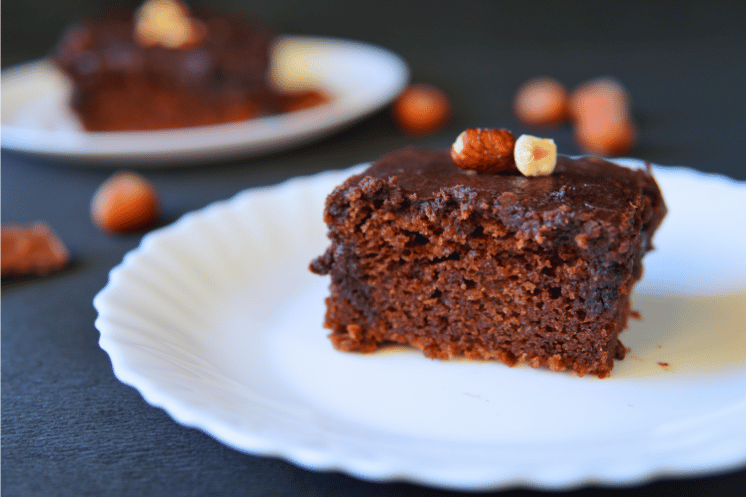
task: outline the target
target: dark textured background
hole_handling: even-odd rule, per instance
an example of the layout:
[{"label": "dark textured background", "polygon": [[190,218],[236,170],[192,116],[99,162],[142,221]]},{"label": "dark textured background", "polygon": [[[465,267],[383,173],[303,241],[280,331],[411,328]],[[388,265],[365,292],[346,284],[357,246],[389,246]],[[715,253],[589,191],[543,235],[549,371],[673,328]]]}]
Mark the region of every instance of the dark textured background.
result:
[{"label": "dark textured background", "polygon": [[[515,88],[528,77],[550,73],[570,86],[604,73],[619,77],[630,90],[642,138],[634,155],[664,165],[685,165],[746,180],[746,97],[743,90],[746,79],[746,9],[738,2],[624,2],[610,6],[605,2],[487,2],[470,0],[418,2],[382,0],[321,0],[314,2],[220,0],[211,5],[254,13],[280,32],[350,38],[375,43],[398,52],[410,63],[413,80],[437,84],[451,95],[457,113],[450,127],[435,135],[415,140],[399,133],[385,110],[319,143],[284,153],[192,168],[142,170],[161,192],[166,222],[248,187],[275,183],[294,175],[341,168],[378,158],[387,151],[411,143],[429,147],[448,146],[464,127],[494,126],[532,132],[514,121],[509,105]],[[141,235],[107,236],[94,228],[87,215],[92,192],[112,171],[2,152],[2,224],[7,225],[45,219],[56,229],[76,258],[72,268],[56,276],[2,281],[2,491],[4,496],[103,495],[278,495],[311,496],[382,495],[441,496],[457,494],[401,483],[373,483],[334,473],[311,472],[279,460],[237,453],[196,430],[180,427],[163,412],[146,404],[137,392],[114,379],[107,355],[98,348],[92,297],[106,284],[108,271],[139,243]],[[67,22],[121,2],[29,0],[5,0],[2,4],[2,67],[45,56]],[[692,479],[657,480],[641,486],[613,489],[581,488],[570,495],[745,495],[746,470],[742,467]],[[563,154],[578,154],[569,126],[551,132]],[[532,491],[514,490],[505,495],[535,495]]]}]

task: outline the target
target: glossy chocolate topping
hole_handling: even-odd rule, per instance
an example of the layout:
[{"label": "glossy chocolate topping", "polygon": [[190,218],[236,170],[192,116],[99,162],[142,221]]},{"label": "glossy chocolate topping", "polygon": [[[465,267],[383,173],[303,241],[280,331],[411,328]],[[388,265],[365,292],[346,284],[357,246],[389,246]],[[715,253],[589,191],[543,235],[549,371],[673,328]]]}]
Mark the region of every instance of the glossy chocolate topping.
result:
[{"label": "glossy chocolate topping", "polygon": [[111,72],[124,73],[146,73],[156,77],[172,78],[186,84],[203,85],[208,82],[219,86],[251,83],[264,84],[269,57],[269,46],[273,38],[273,33],[262,25],[246,17],[224,16],[195,8],[193,16],[204,24],[207,33],[199,43],[182,48],[167,48],[160,46],[143,47],[134,37],[133,12],[123,11],[93,19],[73,25],[67,30],[51,57],[77,84],[97,84],[97,75]]},{"label": "glossy chocolate topping", "polygon": [[626,210],[628,201],[627,192],[655,186],[654,180],[647,171],[629,169],[595,157],[572,158],[560,155],[553,175],[527,178],[517,170],[495,174],[474,174],[463,171],[453,164],[449,151],[441,150],[434,151],[411,148],[406,148],[386,156],[361,175],[384,179],[395,176],[401,189],[417,195],[418,201],[426,201],[442,195],[445,191],[449,196],[470,197],[471,203],[492,205],[496,200],[504,207],[511,204],[533,210],[552,210],[563,204],[611,211]]}]

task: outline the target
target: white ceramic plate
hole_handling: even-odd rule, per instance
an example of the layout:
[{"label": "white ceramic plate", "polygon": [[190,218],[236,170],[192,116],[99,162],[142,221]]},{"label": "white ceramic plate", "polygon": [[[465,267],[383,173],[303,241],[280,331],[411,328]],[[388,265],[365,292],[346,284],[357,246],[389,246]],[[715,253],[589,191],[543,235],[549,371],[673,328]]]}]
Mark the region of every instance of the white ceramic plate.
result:
[{"label": "white ceramic plate", "polygon": [[109,283],[94,300],[101,347],[109,353],[116,377],[138,389],[149,403],[164,408],[177,422],[202,430],[235,449],[255,454],[280,456],[308,468],[340,470],[364,479],[412,481],[439,487],[466,489],[504,488],[513,485],[557,489],[590,483],[633,484],[658,475],[693,475],[746,463],[746,259],[742,256],[746,240],[746,184],[684,168],[654,168],[671,211],[656,239],[657,250],[646,258],[646,275],[633,302],[645,317],[624,333],[624,342],[633,350],[606,380],[475,360],[434,361],[404,347],[364,356],[334,351],[321,326],[328,279],[311,274],[306,267],[327,245],[322,215],[325,196],[352,172],[343,171],[296,179],[272,188],[247,191],[230,200],[214,204],[148,236],[111,273]]},{"label": "white ceramic plate", "polygon": [[241,155],[253,155],[294,147],[328,135],[383,107],[397,95],[408,81],[409,73],[406,63],[394,53],[373,45],[353,41],[310,37],[287,36],[279,39],[273,50],[272,78],[283,88],[318,87],[333,97],[329,102],[305,110],[229,124],[150,132],[84,132],[68,106],[70,86],[66,79],[44,59],[3,71],[2,78],[2,146],[7,149],[44,155],[88,161],[103,166],[126,162],[140,162],[144,165],[180,164]]}]

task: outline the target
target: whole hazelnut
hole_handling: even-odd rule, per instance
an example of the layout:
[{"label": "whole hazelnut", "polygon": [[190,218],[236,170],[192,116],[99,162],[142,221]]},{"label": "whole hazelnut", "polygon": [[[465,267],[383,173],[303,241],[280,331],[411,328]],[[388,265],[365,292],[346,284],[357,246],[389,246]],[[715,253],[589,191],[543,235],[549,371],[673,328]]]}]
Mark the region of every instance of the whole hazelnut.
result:
[{"label": "whole hazelnut", "polygon": [[118,172],[105,181],[94,194],[91,205],[91,214],[94,224],[103,230],[115,233],[121,233],[144,230],[154,226],[158,219],[159,207],[157,192],[150,182],[138,174],[131,172]]},{"label": "whole hazelnut", "polygon": [[612,113],[625,116],[629,115],[631,111],[631,100],[625,87],[615,78],[604,76],[584,83],[574,89],[569,100],[569,111],[573,120],[581,119],[586,113]]},{"label": "whole hazelnut", "polygon": [[631,106],[631,100],[625,87],[618,80],[608,77],[602,77],[585,83],[574,90],[570,99],[570,110],[574,123],[574,131],[576,139],[581,148],[588,152],[605,156],[617,156],[626,154],[634,148],[637,137],[637,130],[632,117]]},{"label": "whole hazelnut", "polygon": [[590,113],[584,115],[576,121],[574,130],[576,141],[581,148],[588,152],[603,156],[619,156],[627,154],[634,148],[637,137],[637,128],[631,119],[616,114],[600,113]]},{"label": "whole hazelnut", "polygon": [[395,122],[405,133],[416,136],[421,136],[436,132],[444,127],[452,115],[452,107],[450,99],[446,93],[432,85],[419,83],[411,85],[401,93],[393,103],[392,112]]},{"label": "whole hazelnut", "polygon": [[517,118],[524,123],[531,126],[549,126],[561,124],[568,116],[569,94],[564,85],[555,79],[543,76],[531,79],[519,87],[514,98],[513,107]]},{"label": "whole hazelnut", "polygon": [[516,168],[513,157],[516,140],[512,132],[504,129],[484,128],[470,128],[459,134],[451,148],[451,157],[455,165],[463,170],[487,173],[496,173]]}]

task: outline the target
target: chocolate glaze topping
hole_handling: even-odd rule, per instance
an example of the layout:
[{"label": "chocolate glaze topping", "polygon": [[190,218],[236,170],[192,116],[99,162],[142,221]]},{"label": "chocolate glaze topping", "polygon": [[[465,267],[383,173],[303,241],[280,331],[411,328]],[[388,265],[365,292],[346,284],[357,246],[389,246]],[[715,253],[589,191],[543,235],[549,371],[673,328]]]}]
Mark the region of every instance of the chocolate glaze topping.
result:
[{"label": "chocolate glaze topping", "polygon": [[388,181],[394,177],[396,185],[412,203],[424,205],[455,199],[483,215],[498,217],[507,225],[513,227],[532,227],[527,221],[534,217],[546,228],[568,229],[576,221],[595,220],[621,224],[630,213],[630,200],[651,203],[646,210],[650,215],[643,220],[642,230],[646,232],[657,228],[666,213],[658,187],[650,173],[643,169],[633,170],[593,156],[577,158],[558,156],[557,165],[552,175],[528,178],[516,170],[496,174],[470,173],[455,167],[448,150],[426,150],[408,147],[387,155],[363,173],[347,180],[346,185],[354,185],[365,176]]},{"label": "chocolate glaze topping", "polygon": [[[388,155],[375,164],[362,175],[380,178],[397,177],[399,188],[417,195],[418,201],[426,201],[446,193],[458,197],[470,197],[473,204],[500,202],[503,206],[508,203],[535,211],[551,211],[564,204],[602,210],[601,215],[610,215],[614,212],[626,208],[627,200],[619,191],[637,190],[641,186],[654,185],[651,175],[645,170],[631,170],[596,157],[571,158],[559,155],[556,168],[552,175],[528,178],[516,170],[497,174],[472,174],[462,170],[454,165],[449,152],[445,150],[427,151],[409,147]],[[504,193],[513,194],[504,197]]]},{"label": "chocolate glaze topping", "polygon": [[107,73],[144,73],[156,78],[167,78],[197,86],[209,83],[220,86],[252,83],[263,86],[269,59],[268,48],[273,38],[273,33],[261,24],[245,17],[225,16],[195,8],[193,16],[204,23],[207,30],[206,36],[200,43],[185,48],[143,47],[134,39],[133,11],[128,10],[100,16],[75,24],[68,28],[52,55],[53,60],[79,85],[98,84],[98,77]]}]

